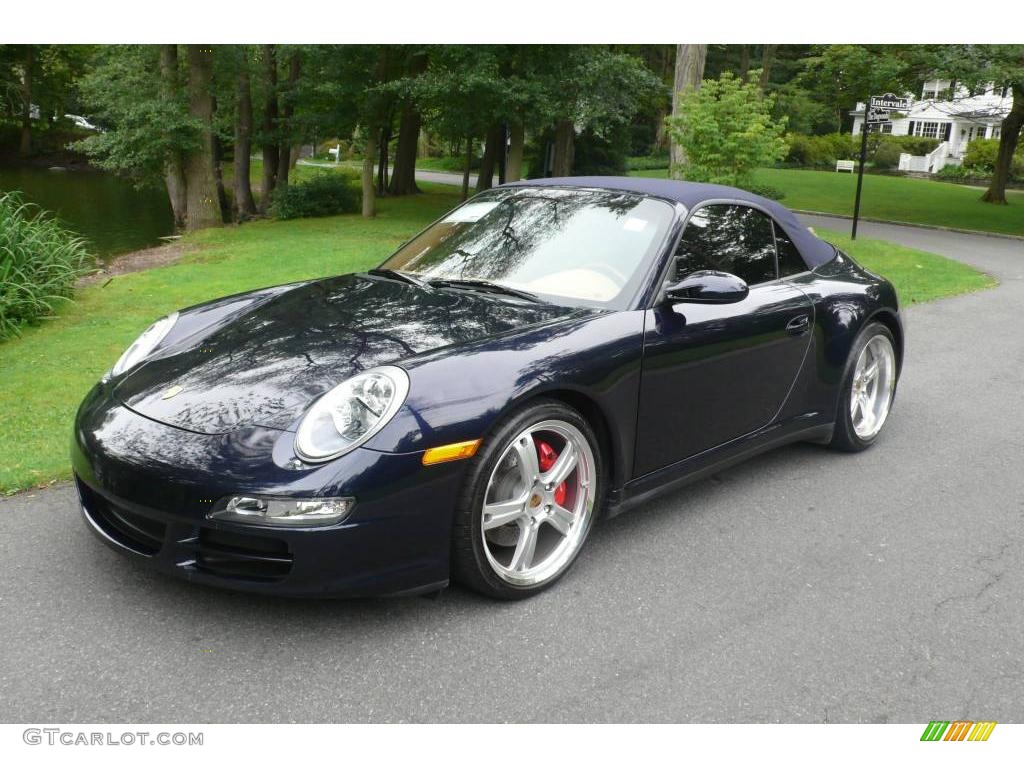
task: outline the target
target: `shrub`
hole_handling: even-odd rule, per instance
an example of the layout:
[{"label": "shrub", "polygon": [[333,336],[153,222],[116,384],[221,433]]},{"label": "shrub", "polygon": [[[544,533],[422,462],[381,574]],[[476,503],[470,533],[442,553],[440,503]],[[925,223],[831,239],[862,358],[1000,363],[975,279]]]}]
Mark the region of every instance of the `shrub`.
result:
[{"label": "shrub", "polygon": [[688,90],[679,94],[678,114],[666,120],[673,139],[681,145],[687,159],[683,174],[687,180],[721,183],[738,186],[749,185],[753,169],[773,164],[787,155],[787,144],[783,137],[786,119],[772,120],[773,97],[762,92],[756,82],[744,82],[725,71],[717,80],[704,80],[699,90]]},{"label": "shrub", "polygon": [[898,168],[901,154],[905,151],[897,142],[882,140],[876,147],[871,157],[873,165],[876,169],[883,169],[890,170]]},{"label": "shrub", "polygon": [[644,156],[636,156],[627,158],[626,166],[628,170],[654,170],[667,169],[670,164],[669,154],[665,153],[660,155]]},{"label": "shrub", "polygon": [[786,135],[789,148],[785,161],[789,164],[811,168],[834,168],[837,160],[857,159],[859,145],[850,134],[835,133],[820,136],[812,136],[797,134]]},{"label": "shrub", "polygon": [[963,161],[964,168],[972,169],[984,172],[991,173],[995,166],[1000,142],[996,139],[976,139],[969,142]]},{"label": "shrub", "polygon": [[[975,139],[969,143],[963,161],[963,167],[972,170],[974,176],[989,176],[993,173],[997,159],[1000,141],[999,139]],[[1010,175],[1014,179],[1024,179],[1024,143],[1021,143],[1013,159]]]},{"label": "shrub", "polygon": [[24,203],[19,193],[0,194],[0,340],[17,335],[22,326],[32,324],[53,313],[58,302],[70,300],[76,278],[90,271],[94,261],[83,240],[64,228],[57,219],[33,205]]},{"label": "shrub", "polygon": [[360,194],[355,185],[356,173],[345,170],[334,170],[317,174],[307,181],[290,185],[276,192],[271,207],[271,212],[274,217],[280,219],[327,216],[359,211],[361,205]]}]

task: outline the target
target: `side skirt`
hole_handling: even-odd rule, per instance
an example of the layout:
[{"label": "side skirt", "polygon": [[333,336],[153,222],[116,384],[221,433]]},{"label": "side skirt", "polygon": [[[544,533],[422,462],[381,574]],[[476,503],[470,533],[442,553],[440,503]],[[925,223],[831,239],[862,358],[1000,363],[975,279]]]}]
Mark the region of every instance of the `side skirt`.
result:
[{"label": "side skirt", "polygon": [[675,463],[631,481],[610,496],[605,517],[611,518],[664,494],[701,479],[760,454],[789,443],[800,442],[827,443],[831,440],[834,424],[830,422],[807,425],[808,417],[800,417],[785,425],[774,425],[698,455]]}]

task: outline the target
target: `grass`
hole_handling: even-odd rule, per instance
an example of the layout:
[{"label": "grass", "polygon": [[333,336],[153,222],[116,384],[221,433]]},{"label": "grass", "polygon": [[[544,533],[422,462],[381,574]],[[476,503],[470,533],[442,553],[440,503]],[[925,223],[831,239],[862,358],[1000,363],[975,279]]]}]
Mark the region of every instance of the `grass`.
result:
[{"label": "grass", "polygon": [[[67,454],[72,422],[79,401],[140,331],[158,317],[175,309],[227,294],[295,280],[359,270],[380,262],[403,241],[458,202],[458,188],[421,184],[428,193],[412,198],[384,198],[377,219],[365,220],[357,215],[285,221],[259,221],[240,226],[207,230],[189,235],[182,241],[196,249],[175,265],[117,276],[107,283],[92,284],[79,292],[76,303],[40,327],[26,329],[22,337],[0,344],[0,493],[6,494],[70,477]],[[853,245],[837,234],[823,233],[868,267],[895,280],[905,304],[985,287],[992,280],[968,267],[937,256],[874,241],[859,240]]]},{"label": "grass", "polygon": [[[1024,236],[1024,191],[1010,190],[1007,195],[1011,205],[1001,206],[979,202],[983,190],[957,184],[906,177],[865,174],[861,212],[864,217],[888,221],[914,223],[984,232]],[[789,208],[852,216],[856,186],[856,174],[822,171],[779,169],[760,169],[755,174],[754,181],[757,185],[775,187],[787,193],[782,203]],[[631,175],[659,178],[667,178],[667,169],[633,171]]]},{"label": "grass", "polygon": [[931,253],[895,245],[884,241],[865,239],[852,240],[846,235],[833,231],[818,229],[818,236],[828,241],[855,258],[858,263],[873,272],[889,279],[897,287],[901,307],[992,287],[998,283],[995,279],[965,264]]}]

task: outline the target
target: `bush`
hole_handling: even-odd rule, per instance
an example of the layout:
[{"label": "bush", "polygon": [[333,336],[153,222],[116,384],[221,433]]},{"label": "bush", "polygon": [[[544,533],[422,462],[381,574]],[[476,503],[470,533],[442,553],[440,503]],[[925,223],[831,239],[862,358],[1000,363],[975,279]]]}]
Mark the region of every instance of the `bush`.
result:
[{"label": "bush", "polygon": [[976,139],[969,142],[963,161],[964,168],[972,169],[988,173],[992,172],[995,166],[1000,142],[998,139]]},{"label": "bush", "polygon": [[764,94],[755,82],[745,82],[724,71],[717,80],[706,79],[699,90],[688,90],[679,94],[677,114],[667,120],[670,135],[684,150],[687,161],[682,174],[687,180],[718,183],[739,186],[748,185],[754,169],[773,164],[787,155],[787,144],[783,137],[786,118],[772,119],[773,96]]},{"label": "bush", "polygon": [[[972,170],[974,176],[991,176],[994,170],[998,154],[1000,139],[975,139],[969,143],[963,161],[963,167]],[[1010,175],[1012,179],[1024,179],[1024,143],[1021,143],[1012,163]]]},{"label": "bush", "polygon": [[17,335],[22,326],[37,323],[40,319],[53,313],[57,303],[70,300],[76,279],[89,271],[95,262],[83,239],[66,230],[53,216],[30,204],[24,203],[19,193],[0,194],[0,340]]},{"label": "bush", "polygon": [[961,165],[946,165],[936,173],[936,177],[952,181],[986,181],[990,179],[991,173],[981,169],[968,168]]},{"label": "bush", "polygon": [[789,149],[785,158],[785,163],[808,168],[834,168],[837,160],[848,160],[858,158],[859,145],[850,134],[834,133],[820,136],[812,136],[797,134],[788,134],[786,138],[789,145]]},{"label": "bush", "polygon": [[628,157],[626,163],[627,169],[632,171],[645,170],[654,170],[667,169],[670,164],[670,159],[668,153],[657,155]]},{"label": "bush", "polygon": [[877,169],[893,170],[898,168],[901,154],[905,151],[897,142],[882,140],[877,146],[871,157],[873,166]]},{"label": "bush", "polygon": [[355,173],[340,169],[320,173],[307,181],[295,184],[291,184],[284,189],[275,192],[270,211],[275,218],[282,219],[328,216],[359,211],[361,206],[360,194],[355,185],[357,177]]}]

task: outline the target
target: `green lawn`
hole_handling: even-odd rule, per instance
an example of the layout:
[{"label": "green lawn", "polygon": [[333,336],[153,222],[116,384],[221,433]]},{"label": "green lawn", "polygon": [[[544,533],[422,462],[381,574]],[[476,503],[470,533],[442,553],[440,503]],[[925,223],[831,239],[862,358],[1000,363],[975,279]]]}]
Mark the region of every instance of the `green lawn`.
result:
[{"label": "green lawn", "polygon": [[[25,330],[23,337],[0,344],[0,493],[8,493],[69,477],[67,453],[73,416],[81,398],[141,330],[158,317],[178,308],[239,291],[301,279],[358,270],[378,263],[405,239],[458,202],[458,188],[424,184],[427,193],[413,198],[382,199],[378,218],[368,221],[356,215],[282,222],[260,221],[240,226],[208,230],[187,236],[184,242],[197,248],[176,265],[114,277],[108,284],[96,283],[79,292],[76,303],[42,326]],[[968,267],[939,257],[865,239],[850,244],[835,236],[836,243],[876,271],[894,279],[905,303],[982,288],[992,281]]]},{"label": "green lawn", "polygon": [[[864,217],[890,221],[916,223],[1013,235],[1024,235],[1024,191],[1009,191],[1010,206],[998,206],[980,202],[982,190],[966,186],[923,179],[865,174],[861,212]],[[760,169],[755,174],[755,184],[775,187],[787,193],[782,203],[789,208],[852,216],[856,186],[856,174],[821,171],[780,169]],[[631,175],[666,179],[667,170],[632,171]]]}]

